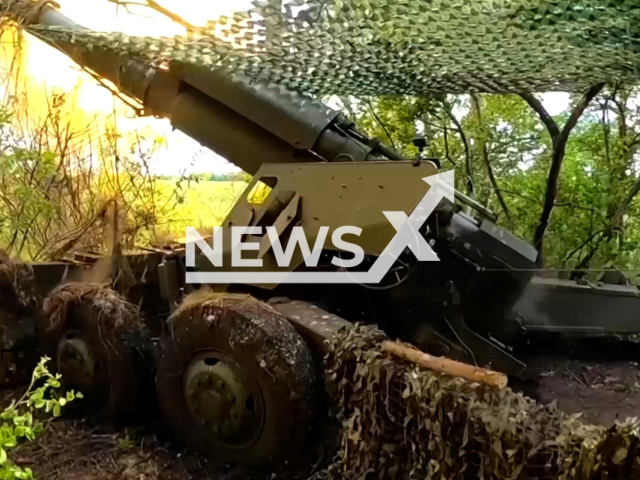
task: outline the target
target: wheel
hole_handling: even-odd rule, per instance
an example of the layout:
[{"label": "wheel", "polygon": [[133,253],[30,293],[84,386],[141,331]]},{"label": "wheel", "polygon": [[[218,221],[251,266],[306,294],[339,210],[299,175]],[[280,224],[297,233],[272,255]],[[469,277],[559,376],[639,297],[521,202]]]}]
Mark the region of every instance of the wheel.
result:
[{"label": "wheel", "polygon": [[30,265],[18,262],[13,262],[4,252],[0,251],[0,341],[4,350],[0,362],[0,388],[14,386],[21,384],[28,383],[38,360],[37,328],[41,318],[42,297],[36,292],[34,272]]},{"label": "wheel", "polygon": [[302,459],[311,437],[310,432],[316,411],[315,374],[311,351],[285,317],[268,305],[246,295],[210,294],[189,299],[168,319],[158,345],[157,386],[161,409],[182,441],[193,448],[207,455],[215,466],[232,465],[269,472],[291,471]]},{"label": "wheel", "polygon": [[136,308],[114,291],[100,284],[86,283],[70,283],[54,289],[44,301],[45,318],[41,330],[43,350],[53,361],[55,370],[61,374],[63,389],[80,391],[84,398],[71,404],[80,407],[80,412],[90,414],[98,420],[119,424],[146,419],[153,410],[154,398],[154,378],[155,364],[152,354],[152,344],[147,330],[137,315]]}]

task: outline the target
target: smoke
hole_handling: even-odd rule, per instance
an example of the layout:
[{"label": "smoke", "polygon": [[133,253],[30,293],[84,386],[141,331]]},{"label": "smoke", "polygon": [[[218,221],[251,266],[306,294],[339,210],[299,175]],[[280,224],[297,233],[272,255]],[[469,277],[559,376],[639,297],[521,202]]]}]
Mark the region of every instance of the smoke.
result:
[{"label": "smoke", "polygon": [[514,306],[514,311],[522,317],[523,326],[530,325],[551,326],[553,323],[549,315],[543,305],[547,305],[549,301],[549,291],[543,284],[536,282],[536,277],[533,277]]}]

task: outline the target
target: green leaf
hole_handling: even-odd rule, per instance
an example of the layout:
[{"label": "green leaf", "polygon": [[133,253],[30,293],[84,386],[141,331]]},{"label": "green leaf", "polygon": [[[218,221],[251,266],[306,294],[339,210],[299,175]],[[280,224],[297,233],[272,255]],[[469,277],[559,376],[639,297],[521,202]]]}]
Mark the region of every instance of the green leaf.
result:
[{"label": "green leaf", "polygon": [[3,446],[9,449],[14,447],[17,445],[17,441],[15,437],[16,436],[11,435],[11,436],[5,439],[3,443]]},{"label": "green leaf", "polygon": [[59,388],[61,384],[60,383],[58,380],[54,379],[50,379],[48,382],[48,385],[53,388]]}]

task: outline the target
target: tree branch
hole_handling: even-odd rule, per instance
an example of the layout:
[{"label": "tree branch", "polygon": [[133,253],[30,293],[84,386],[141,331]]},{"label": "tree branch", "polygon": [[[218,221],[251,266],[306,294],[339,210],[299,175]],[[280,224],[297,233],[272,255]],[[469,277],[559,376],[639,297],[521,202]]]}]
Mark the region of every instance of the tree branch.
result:
[{"label": "tree branch", "polygon": [[581,250],[587,245],[599,234],[605,233],[604,232],[603,230],[599,230],[589,235],[585,241],[569,253],[567,257],[565,259],[563,263],[565,264],[577,253]]},{"label": "tree branch", "polygon": [[545,125],[554,143],[561,133],[555,121],[543,106],[541,101],[531,93],[522,93],[520,95],[538,115],[541,120]]},{"label": "tree branch", "polygon": [[640,177],[638,177],[635,183],[629,191],[627,195],[616,211],[612,219],[612,226],[621,225],[622,218],[630,206],[633,201],[635,197],[640,191]]},{"label": "tree branch", "polygon": [[447,127],[443,127],[444,140],[445,152],[445,157],[454,167],[454,169],[457,165],[456,164],[450,157],[450,156],[447,131],[448,129]]},{"label": "tree branch", "polygon": [[129,5],[138,5],[143,7],[147,7],[165,16],[174,22],[184,27],[188,32],[192,33],[200,29],[199,28],[188,22],[179,15],[169,10],[156,1],[154,0],[144,0],[144,3],[131,2],[118,0],[107,0],[111,3],[125,7]]},{"label": "tree branch", "polygon": [[593,98],[598,95],[605,85],[605,83],[600,83],[590,88],[583,96],[576,106],[561,133],[561,140],[563,140],[565,145],[570,134],[573,129]]},{"label": "tree branch", "polygon": [[470,151],[469,144],[461,124],[452,112],[452,107],[444,99],[442,102],[443,109],[453,124],[455,125],[455,129],[460,136],[463,143],[465,154],[465,167],[467,175],[467,194],[472,197],[473,193],[473,181],[471,172]]},{"label": "tree branch", "polygon": [[385,125],[378,116],[373,108],[372,103],[368,100],[366,100],[367,106],[369,107],[370,111],[377,123],[378,123],[385,133],[390,143],[393,150],[397,151],[395,144],[388,130]]},{"label": "tree branch", "polygon": [[[513,191],[502,188],[498,190],[503,193],[521,198],[530,202],[538,204],[540,200],[529,197]],[[492,189],[496,188],[492,185],[490,185],[483,183],[481,183],[481,185]]]},{"label": "tree branch", "polygon": [[505,214],[508,224],[513,231],[513,222],[507,205],[501,193],[490,162],[489,153],[487,146],[486,139],[484,136],[482,116],[480,102],[480,98],[475,94],[470,94],[475,107],[478,123],[482,137],[480,140],[482,157],[491,183],[499,203]]},{"label": "tree branch", "polygon": [[640,177],[638,177],[635,183],[629,191],[627,195],[614,214],[611,218],[609,224],[604,231],[596,244],[590,251],[581,261],[572,274],[572,278],[578,274],[579,270],[586,268],[593,257],[597,252],[603,243],[608,243],[613,237],[613,233],[616,226],[620,224],[623,216],[631,205],[637,194],[640,193]]},{"label": "tree branch", "polygon": [[539,223],[534,232],[534,246],[539,252],[539,263],[543,263],[543,239],[548,225],[558,192],[559,177],[569,135],[592,99],[601,91],[605,84],[601,83],[590,88],[582,97],[572,112],[561,132],[555,122],[544,108],[539,100],[530,94],[522,94],[522,96],[538,114],[547,127],[553,140],[553,152],[543,207]]}]

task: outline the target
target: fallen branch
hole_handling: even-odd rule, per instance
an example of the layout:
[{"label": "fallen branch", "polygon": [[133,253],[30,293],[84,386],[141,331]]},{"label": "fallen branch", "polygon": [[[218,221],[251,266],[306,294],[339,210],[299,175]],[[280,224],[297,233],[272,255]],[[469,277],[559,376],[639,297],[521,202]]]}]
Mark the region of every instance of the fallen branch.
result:
[{"label": "fallen branch", "polygon": [[483,384],[500,389],[506,387],[508,381],[507,376],[501,373],[459,362],[443,357],[435,357],[421,351],[413,347],[390,341],[384,341],[382,344],[382,350],[414,363],[437,372],[466,379],[470,381]]}]

